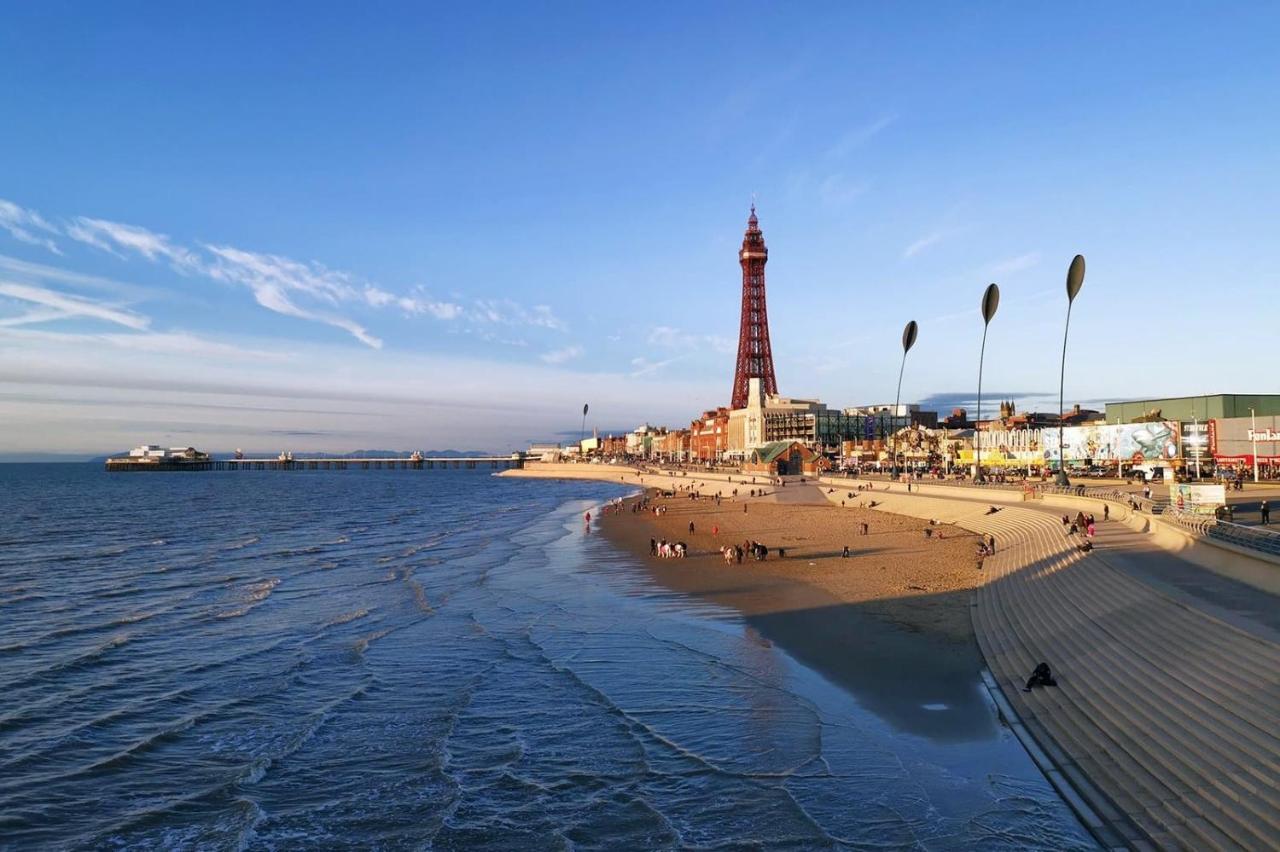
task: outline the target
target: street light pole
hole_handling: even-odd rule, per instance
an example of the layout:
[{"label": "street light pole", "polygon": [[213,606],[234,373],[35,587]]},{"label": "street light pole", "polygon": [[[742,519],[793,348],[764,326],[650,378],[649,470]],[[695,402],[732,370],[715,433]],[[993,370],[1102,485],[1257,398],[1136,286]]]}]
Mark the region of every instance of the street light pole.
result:
[{"label": "street light pole", "polygon": [[1256,418],[1255,409],[1250,407],[1251,419],[1252,450],[1253,466],[1253,478],[1256,485],[1259,481],[1258,456],[1257,447],[1257,441]]},{"label": "street light pole", "polygon": [[1198,427],[1198,417],[1193,410],[1193,431],[1195,438],[1193,446],[1196,475],[1197,482],[1202,479],[1201,464],[1201,453],[1200,438],[1201,434]]},{"label": "street light pole", "polygon": [[1059,459],[1059,468],[1055,483],[1060,486],[1069,486],[1070,482],[1065,469],[1064,446],[1064,407],[1065,365],[1067,341],[1071,309],[1074,299],[1082,287],[1085,273],[1085,261],[1082,255],[1076,255],[1071,262],[1066,279],[1066,288],[1068,300],[1060,376]]},{"label": "street light pole", "polygon": [[[899,408],[901,387],[905,364],[906,355],[916,340],[918,329],[917,323],[913,320],[907,323],[903,330],[902,341],[903,353],[898,382],[893,416],[897,417]],[[898,433],[895,429],[893,445],[894,461],[893,469],[896,476],[898,469]]]},{"label": "street light pole", "polygon": [[589,408],[589,404],[584,403],[582,415],[582,424],[580,432],[579,455],[582,456],[583,452],[582,444],[585,439],[585,422]]},{"label": "street light pole", "polygon": [[975,447],[976,467],[974,481],[980,483],[985,481],[982,471],[981,460],[981,431],[980,427],[981,411],[983,363],[985,352],[985,342],[990,321],[994,316],[998,308],[999,300],[999,288],[995,283],[991,283],[985,290],[981,306],[984,323],[984,327],[980,352],[977,401],[977,412],[974,423],[975,429]]}]

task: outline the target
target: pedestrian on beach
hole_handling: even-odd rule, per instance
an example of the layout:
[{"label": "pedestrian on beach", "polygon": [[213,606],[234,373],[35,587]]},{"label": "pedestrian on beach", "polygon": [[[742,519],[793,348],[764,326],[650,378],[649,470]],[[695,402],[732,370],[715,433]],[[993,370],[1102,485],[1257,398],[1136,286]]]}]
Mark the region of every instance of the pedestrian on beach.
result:
[{"label": "pedestrian on beach", "polygon": [[1104,521],[1109,520],[1109,504],[1104,504]]},{"label": "pedestrian on beach", "polygon": [[690,521],[688,525],[688,531],[690,535],[695,534],[695,525],[694,521]]},{"label": "pedestrian on beach", "polygon": [[1270,508],[1267,500],[1263,499],[1260,504],[1260,519],[1262,525],[1269,525],[1270,521]]},{"label": "pedestrian on beach", "polygon": [[713,525],[713,527],[712,531],[713,537],[718,536],[718,525]]},{"label": "pedestrian on beach", "polygon": [[747,513],[748,505],[749,504],[745,503],[743,505],[743,514]]},{"label": "pedestrian on beach", "polygon": [[863,521],[860,525],[860,534],[863,536],[867,536],[869,533],[869,524]]},{"label": "pedestrian on beach", "polygon": [[988,535],[988,542],[989,552],[993,555],[996,551],[996,547],[994,535]]},{"label": "pedestrian on beach", "polygon": [[656,538],[650,537],[650,556],[656,556],[658,551],[658,544]]},{"label": "pedestrian on beach", "polygon": [[843,558],[850,558],[850,547],[846,544],[843,548],[841,556]]},{"label": "pedestrian on beach", "polygon": [[742,564],[744,556],[744,551],[742,547],[736,547],[736,560],[738,565]]}]

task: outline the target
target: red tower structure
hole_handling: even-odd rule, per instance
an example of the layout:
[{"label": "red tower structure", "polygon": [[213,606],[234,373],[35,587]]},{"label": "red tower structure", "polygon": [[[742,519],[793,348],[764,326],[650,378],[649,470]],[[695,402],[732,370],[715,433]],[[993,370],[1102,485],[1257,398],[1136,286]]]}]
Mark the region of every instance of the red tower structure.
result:
[{"label": "red tower structure", "polygon": [[739,256],[743,276],[740,333],[736,367],[730,408],[739,409],[747,407],[750,379],[759,378],[765,394],[778,394],[772,357],[768,326],[765,286],[765,270],[768,254],[753,203]]}]

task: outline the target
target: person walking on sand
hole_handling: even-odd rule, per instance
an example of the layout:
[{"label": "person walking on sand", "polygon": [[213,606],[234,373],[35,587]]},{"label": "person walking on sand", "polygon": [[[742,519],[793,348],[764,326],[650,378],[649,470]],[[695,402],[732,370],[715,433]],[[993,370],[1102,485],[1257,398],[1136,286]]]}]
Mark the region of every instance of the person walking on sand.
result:
[{"label": "person walking on sand", "polygon": [[656,556],[658,551],[658,544],[656,538],[650,537],[650,556]]},{"label": "person walking on sand", "polygon": [[713,537],[717,537],[718,535],[718,525],[713,525],[712,531]]},{"label": "person walking on sand", "polygon": [[1104,521],[1109,520],[1109,504],[1104,504]]},{"label": "person walking on sand", "polygon": [[1263,499],[1260,504],[1260,520],[1262,525],[1270,525],[1270,508],[1267,500]]},{"label": "person walking on sand", "polygon": [[688,525],[688,531],[691,536],[695,533],[695,523],[691,520]]},{"label": "person walking on sand", "polygon": [[996,550],[996,547],[994,535],[988,535],[988,546],[990,554],[995,554]]},{"label": "person walking on sand", "polygon": [[841,556],[843,558],[850,558],[850,547],[846,544],[843,548]]}]

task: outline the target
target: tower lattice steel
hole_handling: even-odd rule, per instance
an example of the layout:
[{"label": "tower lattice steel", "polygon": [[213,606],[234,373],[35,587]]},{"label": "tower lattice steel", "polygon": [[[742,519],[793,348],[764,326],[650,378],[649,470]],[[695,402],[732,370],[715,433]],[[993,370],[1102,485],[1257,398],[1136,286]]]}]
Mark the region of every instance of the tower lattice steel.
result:
[{"label": "tower lattice steel", "polygon": [[740,335],[731,406],[734,410],[747,407],[750,378],[759,378],[765,394],[778,394],[772,357],[767,318],[765,283],[765,269],[768,253],[753,204],[739,257],[743,275]]}]

